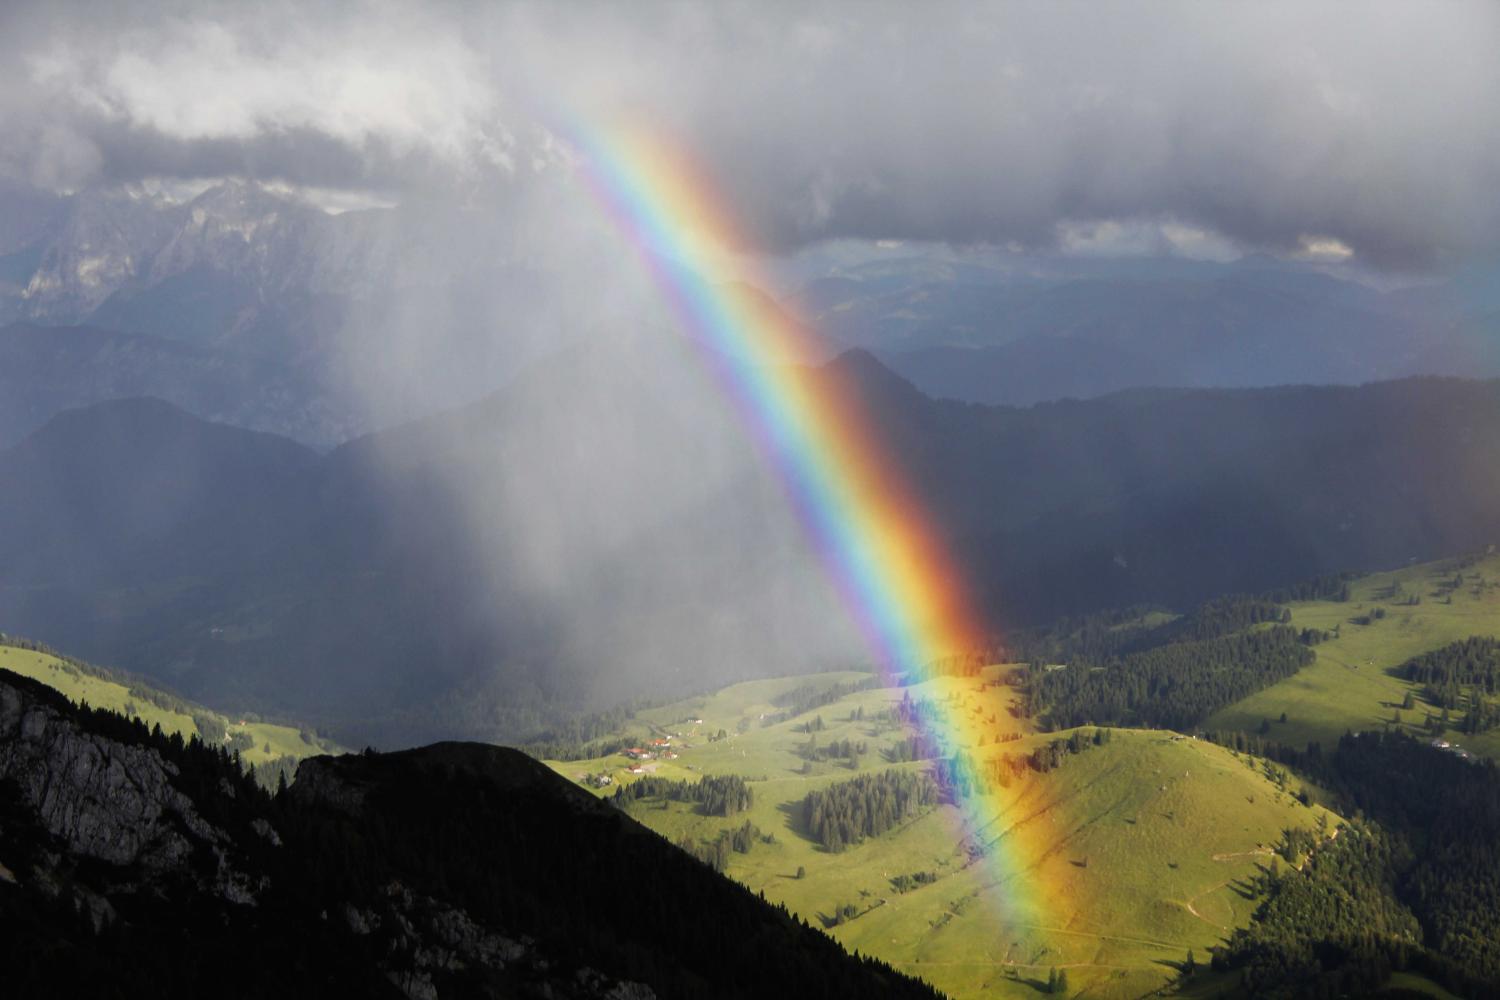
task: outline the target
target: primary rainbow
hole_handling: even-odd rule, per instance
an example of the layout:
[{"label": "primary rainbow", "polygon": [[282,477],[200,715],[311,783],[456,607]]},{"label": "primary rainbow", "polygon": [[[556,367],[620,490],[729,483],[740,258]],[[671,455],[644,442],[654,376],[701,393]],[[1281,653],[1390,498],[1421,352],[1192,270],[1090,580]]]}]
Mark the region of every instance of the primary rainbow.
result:
[{"label": "primary rainbow", "polygon": [[[738,288],[712,282],[694,265],[705,246],[731,248],[745,245],[721,199],[668,143],[637,130],[589,130],[566,137],[578,158],[580,174],[617,228],[635,247],[683,331],[693,338],[760,448],[778,472],[790,500],[879,664],[892,677],[923,680],[936,676],[943,662],[984,651],[986,635],[968,599],[962,578],[902,473],[886,452],[854,391],[831,378],[813,378],[789,360],[816,357],[826,352],[812,333]],[[945,746],[970,749],[980,744],[980,719],[942,706],[921,723]],[[978,773],[967,776],[979,792],[966,800],[969,833],[993,840],[1004,826],[996,798]],[[1016,893],[1014,846],[1001,843],[991,854],[1010,896]],[[1006,900],[1013,913],[1020,900]]]}]

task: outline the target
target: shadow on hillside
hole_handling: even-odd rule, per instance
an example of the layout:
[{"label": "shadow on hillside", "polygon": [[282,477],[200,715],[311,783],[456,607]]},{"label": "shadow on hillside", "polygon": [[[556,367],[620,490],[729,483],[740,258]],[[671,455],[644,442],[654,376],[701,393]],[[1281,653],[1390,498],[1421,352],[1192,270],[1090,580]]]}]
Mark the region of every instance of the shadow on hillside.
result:
[{"label": "shadow on hillside", "polygon": [[828,851],[811,834],[806,825],[802,800],[778,803],[777,810],[784,818],[784,829],[805,841],[816,845],[820,851]]},{"label": "shadow on hillside", "polygon": [[1249,901],[1253,901],[1258,897],[1252,884],[1246,880],[1242,879],[1235,879],[1226,883],[1226,887],[1243,899]]}]

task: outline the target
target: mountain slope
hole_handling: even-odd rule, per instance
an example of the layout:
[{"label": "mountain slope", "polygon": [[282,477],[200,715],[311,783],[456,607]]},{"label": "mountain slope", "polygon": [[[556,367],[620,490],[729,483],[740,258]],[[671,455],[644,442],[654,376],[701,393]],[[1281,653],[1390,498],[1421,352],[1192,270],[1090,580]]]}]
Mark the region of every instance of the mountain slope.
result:
[{"label": "mountain slope", "polygon": [[[548,705],[614,703],[640,693],[709,686],[828,660],[855,646],[827,626],[842,620],[772,477],[752,473],[758,460],[723,412],[724,428],[680,420],[675,383],[607,354],[542,367],[507,393],[445,415],[370,436],[321,458],[288,442],[204,423],[160,404],[116,403],[67,414],[0,457],[0,619],[9,630],[67,644],[85,657],[160,676],[190,698],[307,718],[355,745],[457,732],[521,738],[547,725]],[[930,400],[867,354],[852,353],[800,377],[834,382],[864,400],[876,427],[953,549],[980,604],[1000,628],[1148,601],[1185,608],[1221,592],[1254,592],[1334,571],[1371,569],[1478,548],[1500,537],[1499,384],[1424,378],[1352,388],[1137,392],[1020,410]]]},{"label": "mountain slope", "polygon": [[400,754],[316,759],[305,764],[290,792],[272,801],[218,752],[153,736],[113,714],[79,711],[43,686],[0,670],[0,919],[8,944],[7,984],[21,992],[115,991],[170,996],[326,995],[329,989],[369,996],[616,997],[932,997],[936,993],[873,962],[851,958],[825,937],[713,873],[642,827],[515,751],[480,745],[444,744]]},{"label": "mountain slope", "polygon": [[836,343],[869,349],[931,396],[991,404],[1024,405],[1064,398],[1090,398],[1125,389],[1151,386],[1221,388],[1310,383],[1349,384],[1421,374],[1495,377],[1494,338],[1495,306],[1484,290],[1495,282],[1484,268],[1419,288],[1388,292],[1295,263],[1257,255],[1226,263],[1166,258],[1013,257],[997,253],[965,259],[873,259],[815,278],[788,299],[795,311]]},{"label": "mountain slope", "polygon": [[10,576],[41,585],[110,587],[126,582],[160,582],[177,573],[209,573],[216,566],[243,566],[277,538],[282,511],[297,504],[296,485],[316,466],[317,454],[286,439],[205,422],[156,399],[121,400],[63,414],[4,455],[9,476],[0,501],[0,558],[10,566]]},{"label": "mountain slope", "polygon": [[330,393],[311,379],[272,361],[248,358],[175,340],[90,327],[46,327],[17,323],[0,328],[0,447],[11,446],[64,410],[116,399],[149,396],[165,400],[205,419],[278,434],[315,445],[329,445],[348,438],[358,426],[352,415],[332,401]]}]

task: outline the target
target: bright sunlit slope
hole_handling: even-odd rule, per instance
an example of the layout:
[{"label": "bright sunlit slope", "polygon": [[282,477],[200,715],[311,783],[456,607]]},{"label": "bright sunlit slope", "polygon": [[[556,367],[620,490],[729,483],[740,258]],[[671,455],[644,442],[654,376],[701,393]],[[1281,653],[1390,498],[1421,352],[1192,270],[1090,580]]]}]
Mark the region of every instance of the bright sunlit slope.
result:
[{"label": "bright sunlit slope", "polygon": [[0,668],[43,682],[74,701],[139,718],[149,726],[160,725],[164,733],[180,733],[185,740],[193,736],[237,750],[245,764],[255,766],[268,780],[278,770],[294,772],[297,761],[313,755],[342,752],[342,748],[304,727],[266,721],[255,715],[231,716],[184,700],[129,677],[44,650],[0,641]]},{"label": "bright sunlit slope", "polygon": [[[1493,758],[1500,757],[1500,729],[1468,734],[1458,731],[1465,712],[1461,707],[1450,712],[1450,725],[1441,729],[1426,726],[1429,717],[1441,719],[1442,707],[1430,701],[1422,685],[1398,677],[1394,671],[1412,658],[1474,636],[1500,636],[1500,554],[1489,554],[1445,560],[1362,577],[1350,582],[1348,600],[1291,603],[1292,625],[1337,634],[1315,647],[1316,661],[1292,676],[1219,711],[1204,723],[1204,730],[1266,731],[1267,738],[1300,747],[1313,740],[1330,747],[1345,731],[1377,730],[1393,724],[1413,734],[1438,737]],[[1410,694],[1410,707],[1401,707]]]},{"label": "bright sunlit slope", "polygon": [[[1300,783],[1248,756],[1164,731],[1114,729],[1096,744],[1094,728],[1078,729],[1080,749],[1043,774],[1026,768],[1000,792],[1000,829],[970,830],[967,812],[947,800],[837,853],[821,845],[806,827],[804,801],[808,792],[892,769],[928,774],[932,760],[897,763],[894,749],[916,732],[892,712],[904,696],[937,700],[986,720],[965,750],[980,759],[1025,755],[1075,732],[1039,734],[1007,710],[1017,697],[996,666],[978,677],[937,679],[908,689],[847,689],[872,679],[855,673],[754,682],[639,715],[629,728],[648,753],[651,739],[670,742],[647,761],[618,755],[551,765],[573,780],[611,779],[602,794],[647,775],[694,781],[705,775],[740,775],[754,793],[751,808],[727,816],[705,815],[700,805],[657,795],[632,802],[630,813],[674,841],[701,849],[727,831],[741,831],[742,847],[725,850],[726,873],[828,929],[850,949],[881,957],[957,996],[1033,996],[1056,970],[1067,972],[1069,992],[1102,997],[1138,996],[1170,980],[1191,948],[1205,961],[1207,948],[1247,921],[1256,903],[1241,891],[1286,827],[1316,828],[1323,810],[1297,801]],[[1037,919],[1014,919],[1007,904],[1023,896],[1034,902]],[[821,690],[837,695],[832,701],[789,715]],[[819,753],[848,740],[856,757]]]}]

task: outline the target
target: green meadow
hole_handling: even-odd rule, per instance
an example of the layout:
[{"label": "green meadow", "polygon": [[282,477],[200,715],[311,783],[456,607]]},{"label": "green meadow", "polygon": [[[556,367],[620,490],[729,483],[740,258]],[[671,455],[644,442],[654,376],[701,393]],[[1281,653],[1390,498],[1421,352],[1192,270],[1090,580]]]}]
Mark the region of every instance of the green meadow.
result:
[{"label": "green meadow", "polygon": [[[1440,714],[1423,700],[1421,687],[1394,676],[1391,671],[1416,655],[1474,635],[1500,635],[1500,555],[1491,555],[1460,569],[1460,561],[1446,560],[1363,577],[1350,583],[1350,600],[1296,603],[1289,605],[1295,627],[1338,631],[1338,637],[1315,646],[1316,662],[1293,676],[1219,711],[1204,724],[1205,729],[1257,731],[1269,720],[1270,738],[1300,746],[1315,740],[1331,745],[1346,731],[1372,730],[1395,724],[1414,734],[1430,734],[1423,724],[1428,713]],[[1449,728],[1442,737],[1481,755],[1500,758],[1500,729],[1471,735]],[[1410,691],[1416,707],[1402,711],[1399,725],[1394,716]],[[1464,585],[1444,594],[1442,584],[1462,574]],[[1353,620],[1369,617],[1376,608],[1384,609],[1385,616],[1360,625]],[[1401,604],[1415,596],[1419,604]],[[1463,713],[1454,713],[1455,725]]]},{"label": "green meadow", "polygon": [[141,720],[148,726],[160,725],[164,733],[180,733],[185,740],[195,735],[208,742],[221,743],[239,751],[243,762],[261,769],[295,764],[297,760],[318,754],[343,752],[336,744],[297,726],[226,714],[163,693],[138,680],[44,652],[0,644],[0,667],[47,684],[77,703],[113,710]]},{"label": "green meadow", "polygon": [[[963,735],[949,746],[979,757],[1024,753],[1071,732],[1041,734],[1009,711],[1017,695],[998,680],[1006,668],[992,667],[978,678],[941,678],[907,689],[869,688],[784,720],[786,694],[809,685],[845,685],[869,679],[855,672],[757,681],[639,714],[630,729],[643,741],[671,736],[678,758],[635,763],[621,756],[551,764],[570,779],[609,774],[613,786],[639,779],[628,766],[680,781],[733,773],[749,780],[755,799],[749,811],[725,818],[702,815],[693,804],[656,798],[631,803],[630,813],[673,841],[706,843],[750,820],[762,835],[747,853],[730,852],[726,873],[827,931],[853,950],[878,956],[956,996],[1027,997],[1044,991],[1053,969],[1067,972],[1069,995],[1132,998],[1169,986],[1191,949],[1200,965],[1233,928],[1247,924],[1257,905],[1246,886],[1286,827],[1336,829],[1339,818],[1321,808],[1321,792],[1259,759],[1169,732],[1113,729],[1109,741],[1072,756],[1048,773],[1028,772],[992,800],[999,821],[976,830],[973,812],[964,805],[943,804],[886,833],[832,854],[804,830],[802,802],[809,791],[886,768],[926,771],[932,762],[891,763],[885,752],[915,731],[887,716],[904,692],[938,701]],[[1291,603],[1292,625],[1334,634],[1315,647],[1316,661],[1293,676],[1215,713],[1202,728],[1259,732],[1284,743],[1334,742],[1345,732],[1396,726],[1427,736],[1426,718],[1439,712],[1393,670],[1414,656],[1475,635],[1500,635],[1500,554],[1416,565],[1351,581],[1348,600]],[[847,739],[868,746],[857,761],[806,761],[803,749],[813,735],[821,745]],[[1443,737],[1477,753],[1500,757],[1500,730],[1468,736],[1449,728]],[[1204,970],[1183,984],[1182,995],[1213,997],[1235,985]],[[1437,997],[1447,994],[1420,976],[1404,973],[1391,984]],[[819,717],[823,727],[810,735],[806,724]],[[1394,717],[1409,692],[1415,704]]]},{"label": "green meadow", "polygon": [[[640,714],[633,729],[643,738],[671,732],[680,757],[643,764],[662,777],[693,780],[707,774],[738,774],[752,782],[752,809],[728,818],[700,815],[693,804],[649,798],[632,804],[630,813],[671,840],[707,841],[750,820],[762,835],[747,853],[731,853],[727,874],[831,933],[852,950],[876,955],[956,996],[1035,996],[1054,968],[1067,971],[1069,992],[1098,997],[1134,997],[1167,984],[1192,948],[1201,961],[1232,927],[1247,922],[1255,904],[1242,889],[1286,826],[1314,827],[1322,810],[1296,801],[1297,782],[1278,785],[1261,761],[1163,731],[1113,730],[1111,741],[1076,754],[1048,774],[1030,772],[997,794],[998,822],[976,829],[969,809],[946,804],[840,853],[830,853],[803,830],[801,804],[808,791],[891,766],[924,771],[931,762],[890,764],[881,753],[913,730],[880,717],[904,692],[890,689],[863,690],[779,723],[775,696],[811,682],[806,677],[739,684],[715,694]],[[996,730],[1022,733],[1020,740],[978,745],[975,731],[966,749],[978,756],[1024,753],[1063,734],[1038,734],[1008,714],[1011,689],[973,678],[935,680],[908,690],[976,718],[997,717]],[[869,749],[853,768],[844,762],[804,764],[805,724],[821,716],[818,742],[864,741]],[[616,783],[638,780],[620,757],[551,764],[566,777],[608,773]],[[894,880],[920,872],[931,881],[903,892]],[[811,680],[828,686],[862,679],[858,674],[829,674]],[[835,913],[850,906],[857,915],[835,924]],[[985,845],[978,858],[967,847]]]}]

